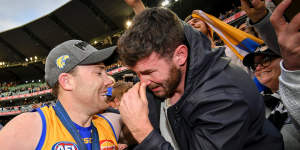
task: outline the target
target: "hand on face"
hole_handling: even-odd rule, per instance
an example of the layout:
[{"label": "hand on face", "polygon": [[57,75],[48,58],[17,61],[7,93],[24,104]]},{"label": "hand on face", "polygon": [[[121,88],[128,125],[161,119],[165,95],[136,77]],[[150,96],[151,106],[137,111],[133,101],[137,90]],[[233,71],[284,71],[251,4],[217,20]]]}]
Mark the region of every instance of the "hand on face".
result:
[{"label": "hand on face", "polygon": [[291,0],[285,0],[279,4],[274,11],[270,19],[271,23],[272,23],[277,35],[278,42],[281,50],[281,54],[283,58],[283,64],[286,69],[291,70],[300,70],[300,60],[299,62],[300,56],[300,31],[299,33],[300,27],[300,13],[298,13],[288,24],[285,19],[283,15],[283,14],[287,7],[291,4]]},{"label": "hand on face", "polygon": [[129,6],[134,10],[135,14],[138,14],[144,10],[145,10],[145,7],[142,1],[143,0],[124,0],[128,6]]},{"label": "hand on face", "polygon": [[129,146],[127,144],[118,144],[118,150],[124,150]]},{"label": "hand on face", "polygon": [[123,121],[129,129],[136,140],[140,143],[142,142],[153,129],[148,117],[149,111],[148,106],[148,102],[146,96],[146,86],[148,86],[144,83],[138,83],[132,87],[128,92],[123,95],[121,101],[119,109],[121,116]]},{"label": "hand on face", "polygon": [[[244,10],[247,14],[247,15],[251,20],[254,24],[255,23],[263,18],[267,13],[267,9],[266,9],[264,0],[240,0],[241,2],[241,6],[242,10]],[[251,3],[253,7],[250,7],[249,3],[246,1],[252,1],[252,3]]]}]

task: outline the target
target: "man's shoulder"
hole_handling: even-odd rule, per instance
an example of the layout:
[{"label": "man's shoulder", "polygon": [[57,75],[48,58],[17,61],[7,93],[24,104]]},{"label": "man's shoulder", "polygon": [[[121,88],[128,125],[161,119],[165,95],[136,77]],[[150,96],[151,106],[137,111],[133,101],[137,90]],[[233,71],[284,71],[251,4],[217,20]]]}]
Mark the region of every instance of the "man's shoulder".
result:
[{"label": "man's shoulder", "polygon": [[38,112],[25,112],[27,113],[23,113],[19,115],[14,118],[9,122],[7,124],[5,127],[19,127],[21,128],[28,125],[28,126],[32,126],[37,125],[35,124],[41,125],[41,120],[40,116]]},{"label": "man's shoulder", "polygon": [[3,147],[3,149],[19,149],[18,144],[14,144],[17,142],[20,142],[21,140],[22,144],[20,145],[25,146],[21,149],[26,149],[35,148],[39,140],[42,130],[42,122],[41,117],[40,117],[38,112],[26,112],[28,113],[23,113],[19,115],[14,118],[4,126],[0,133],[0,143]]}]

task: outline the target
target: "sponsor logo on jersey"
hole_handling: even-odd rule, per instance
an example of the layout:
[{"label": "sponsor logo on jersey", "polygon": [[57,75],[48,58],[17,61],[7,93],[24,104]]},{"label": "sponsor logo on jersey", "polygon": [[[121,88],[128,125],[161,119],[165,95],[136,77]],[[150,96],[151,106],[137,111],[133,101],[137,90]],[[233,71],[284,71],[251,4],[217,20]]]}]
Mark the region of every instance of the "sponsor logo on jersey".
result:
[{"label": "sponsor logo on jersey", "polygon": [[100,149],[103,150],[117,150],[118,148],[117,147],[112,140],[100,140]]},{"label": "sponsor logo on jersey", "polygon": [[75,143],[62,141],[63,142],[57,142],[57,143],[53,145],[52,150],[79,150],[77,145]]}]

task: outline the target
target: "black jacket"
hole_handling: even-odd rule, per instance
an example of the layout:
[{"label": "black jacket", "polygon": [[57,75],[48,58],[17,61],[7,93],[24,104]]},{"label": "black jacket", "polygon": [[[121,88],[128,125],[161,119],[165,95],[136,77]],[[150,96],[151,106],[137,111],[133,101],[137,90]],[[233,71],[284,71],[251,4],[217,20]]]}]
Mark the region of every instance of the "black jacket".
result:
[{"label": "black jacket", "polygon": [[[229,60],[223,57],[224,49],[222,48],[211,50],[210,43],[208,39],[202,34],[194,30],[191,26],[184,24],[184,32],[188,43],[189,49],[188,65],[184,93],[178,102],[168,109],[168,118],[174,133],[175,138],[181,150],[253,150],[279,150],[283,149],[283,144],[281,135],[265,118],[265,108],[263,100],[250,77],[241,69],[231,64]],[[147,96],[149,104],[149,117],[154,129],[135,149],[142,150],[148,150],[173,149],[169,143],[160,135],[159,125],[160,109],[160,104],[161,100],[148,91]]]}]

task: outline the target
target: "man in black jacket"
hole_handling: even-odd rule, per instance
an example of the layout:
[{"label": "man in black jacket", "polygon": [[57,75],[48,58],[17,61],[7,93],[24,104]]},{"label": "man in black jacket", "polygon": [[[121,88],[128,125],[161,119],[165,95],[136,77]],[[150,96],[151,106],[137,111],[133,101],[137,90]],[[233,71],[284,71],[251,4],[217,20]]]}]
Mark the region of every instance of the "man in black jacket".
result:
[{"label": "man in black jacket", "polygon": [[239,68],[231,64],[230,61],[223,57],[224,49],[211,49],[209,39],[202,34],[183,22],[171,11],[163,8],[152,8],[147,9],[136,16],[132,26],[121,37],[118,44],[120,57],[125,64],[131,69],[136,72],[141,81],[123,95],[119,109],[123,120],[139,144],[135,149],[148,150],[171,149],[194,150],[204,149],[209,150],[219,149],[226,150],[244,149],[247,150],[263,150],[267,149],[278,150],[284,149],[281,135],[265,118],[264,106],[262,98],[259,94],[254,84],[246,73]]}]

